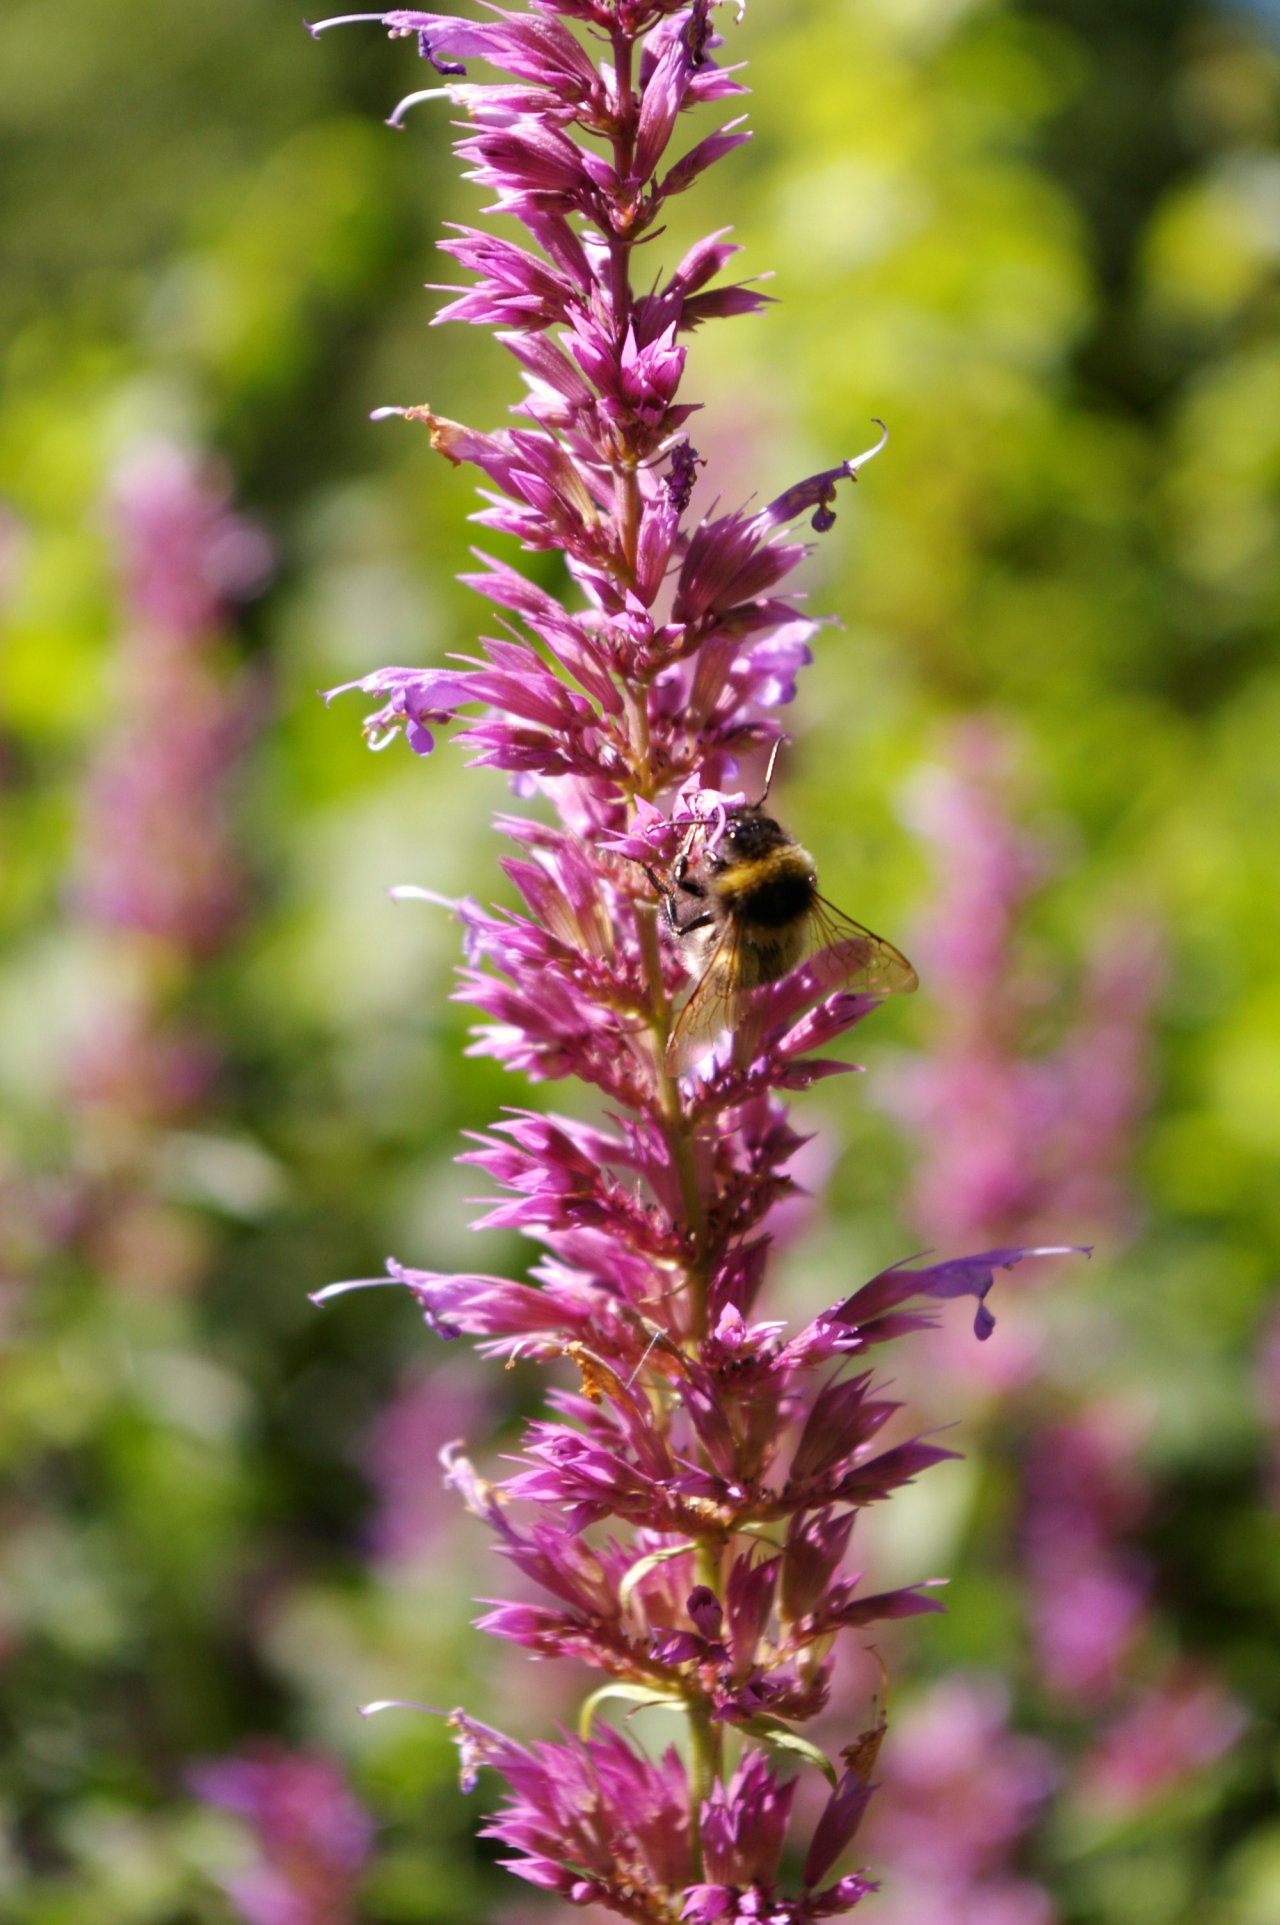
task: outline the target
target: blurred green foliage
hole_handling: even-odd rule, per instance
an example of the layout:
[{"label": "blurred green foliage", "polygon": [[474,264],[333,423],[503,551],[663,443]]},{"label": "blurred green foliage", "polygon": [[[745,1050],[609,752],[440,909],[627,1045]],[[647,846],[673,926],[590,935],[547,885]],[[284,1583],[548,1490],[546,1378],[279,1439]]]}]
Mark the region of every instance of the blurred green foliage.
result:
[{"label": "blurred green foliage", "polygon": [[[437,1722],[404,1714],[359,1727],[359,1701],[402,1692],[536,1731],[558,1714],[554,1686],[469,1632],[470,1597],[493,1586],[478,1533],[462,1523],[414,1564],[371,1561],[371,1427],[405,1370],[456,1371],[393,1292],[314,1312],[305,1293],[338,1276],[377,1275],[387,1250],[444,1269],[473,1257],[457,1138],[526,1095],[464,1051],[466,1014],[448,1000],[455,933],[442,915],[386,901],[394,882],[488,893],[500,848],[486,821],[505,790],[455,757],[367,756],[350,705],[326,712],[313,692],[388,661],[437,660],[473,635],[477,608],[452,579],[467,550],[471,488],[407,428],[366,422],[378,403],[425,400],[483,426],[500,420],[517,381],[496,347],[460,328],[427,335],[439,223],[475,212],[429,108],[397,136],[379,122],[415,74],[373,31],[309,41],[281,0],[222,0],[214,9],[104,0],[69,23],[35,0],[10,0],[0,23],[0,497],[12,522],[0,591],[0,782],[3,786],[0,1178],[8,1204],[0,1393],[4,1536],[0,1558],[0,1912],[18,1925],[166,1925],[231,1916],[214,1882],[233,1840],[185,1788],[190,1763],[265,1730],[345,1756],[382,1829],[364,1913],[373,1925],[463,1920],[511,1901],[480,1850]],[[1253,1373],[1280,1241],[1280,1018],[1275,833],[1280,814],[1280,332],[1280,43],[1270,11],[1183,0],[758,0],[732,43],[750,58],[756,138],[678,212],[691,233],[733,221],[748,274],[775,270],[779,308],[693,343],[687,387],[708,404],[694,436],[724,497],[762,496],[865,445],[874,413],[893,433],[811,564],[813,606],[839,612],[801,696],[784,800],[838,902],[904,936],[925,906],[926,867],[898,813],[905,780],[960,713],[995,712],[1019,731],[1039,815],[1072,851],[1033,933],[1068,981],[1108,908],[1142,905],[1170,941],[1154,1107],[1138,1154],[1145,1229],[1122,1257],[1053,1286],[1080,1307],[1104,1293],[1124,1336],[1105,1373],[1148,1399],[1162,1508],[1150,1537],[1171,1637],[1214,1664],[1253,1720],[1237,1753],[1194,1789],[1129,1827],[1064,1820],[1035,1850],[1068,1925],[1270,1925],[1280,1913],[1276,1641],[1280,1564]],[[246,613],[237,646],[270,674],[274,711],[245,768],[239,811],[255,872],[252,912],[234,948],[184,990],[226,1065],[201,1127],[152,1144],[140,1182],[166,1238],[157,1284],[23,1222],[87,1148],[59,1100],[76,1041],[92,1024],[102,957],[66,908],[79,780],[114,711],[119,602],[100,505],[111,465],[140,434],[161,432],[221,451],[280,552],[273,590]],[[790,1286],[812,1306],[909,1246],[899,1204],[912,1152],[854,1091],[821,1112],[843,1142],[831,1222],[789,1266]],[[945,1625],[914,1634],[928,1663],[1002,1665],[1015,1632],[983,1533],[1011,1471],[997,1464],[948,1558],[960,1570]],[[869,1058],[927,1033],[928,1007],[879,1017]],[[937,1506],[911,1514],[913,1576],[939,1565]],[[540,1390],[515,1376],[488,1390],[494,1435]],[[520,1265],[521,1248],[487,1236],[478,1267]]]}]

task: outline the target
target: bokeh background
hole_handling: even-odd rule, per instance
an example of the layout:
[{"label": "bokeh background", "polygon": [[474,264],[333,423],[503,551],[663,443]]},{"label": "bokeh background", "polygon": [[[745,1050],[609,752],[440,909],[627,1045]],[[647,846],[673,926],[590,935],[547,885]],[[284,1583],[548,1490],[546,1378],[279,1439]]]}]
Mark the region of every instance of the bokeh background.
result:
[{"label": "bokeh background", "polygon": [[[460,1434],[494,1450],[543,1385],[435,1345],[393,1291],[311,1308],[307,1291],[403,1260],[501,1271],[526,1260],[517,1242],[471,1236],[458,1137],[529,1094],[465,1051],[467,1014],[448,999],[456,933],[445,914],[387,900],[394,883],[496,895],[498,784],[443,753],[368,755],[351,701],[326,710],[314,692],[389,661],[439,660],[474,636],[479,608],[452,582],[469,540],[470,483],[374,406],[417,400],[488,427],[516,395],[513,366],[469,329],[429,331],[439,223],[476,212],[430,107],[396,135],[381,119],[420,74],[371,28],[309,41],[290,0],[100,0],[75,14],[8,0],[0,20],[0,785],[3,795],[0,991],[0,1915],[18,1925],[411,1925],[534,1918],[539,1902],[493,1868],[439,1721],[404,1711],[361,1723],[356,1705],[391,1694],[469,1708],[530,1735],[567,1713],[573,1688],[473,1633],[471,1598],[495,1586],[486,1546],[440,1487],[437,1447]],[[925,990],[863,1031],[869,1075],[801,1104],[829,1207],[794,1214],[781,1291],[808,1310],[913,1249],[1035,1239],[1093,1242],[1093,1261],[1022,1267],[999,1292],[997,1336],[977,1354],[962,1319],[894,1363],[900,1390],[967,1453],[884,1511],[865,1549],[886,1582],[950,1574],[949,1613],[882,1647],[893,1677],[881,1813],[866,1853],[888,1882],[865,1916],[893,1925],[1267,1925],[1280,1918],[1280,1296],[1278,1290],[1280,613],[1280,7],[1216,0],[757,0],[730,43],[752,62],[754,144],[716,170],[654,253],[728,222],[781,305],[694,343],[687,390],[708,403],[693,432],[725,500],[762,496],[867,444],[872,414],[893,432],[809,566],[812,603],[836,616],[801,695],[777,807],[819,857],[828,894],[918,956]],[[858,1730],[874,1678],[864,1657],[827,1737]]]}]

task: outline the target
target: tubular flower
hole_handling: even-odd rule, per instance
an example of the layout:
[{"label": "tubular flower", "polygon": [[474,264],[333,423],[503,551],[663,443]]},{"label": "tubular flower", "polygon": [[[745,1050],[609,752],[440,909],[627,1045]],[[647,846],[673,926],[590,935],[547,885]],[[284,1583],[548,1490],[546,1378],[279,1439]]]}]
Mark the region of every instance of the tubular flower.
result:
[{"label": "tubular flower", "polygon": [[[636,293],[632,251],[660,231],[666,202],[749,137],[735,120],[689,145],[676,134],[689,110],[739,97],[710,0],[540,0],[525,13],[493,7],[479,22],[408,9],[364,16],[414,45],[434,78],[395,111],[440,96],[468,123],[455,151],[529,245],[461,226],[441,245],[468,275],[438,317],[495,329],[525,384],[514,426],[478,432],[420,404],[381,410],[426,431],[436,451],[479,472],[483,526],[564,558],[571,587],[565,601],[483,551],[464,580],[500,612],[495,632],[451,666],[391,667],[362,678],[372,747],[401,735],[422,755],[451,727],[475,764],[500,767],[553,805],[558,823],[501,817],[516,908],[453,902],[466,947],[457,995],[481,1012],[471,1048],[538,1082],[577,1077],[604,1098],[598,1122],[513,1108],[464,1155],[496,1190],[477,1225],[519,1229],[539,1250],[524,1280],[388,1264],[388,1277],[331,1285],[319,1298],[384,1281],[409,1289],[436,1335],[473,1338],[487,1355],[570,1365],[577,1381],[553,1389],[502,1483],[489,1483],[454,1445],[443,1453],[447,1478],[542,1601],[487,1599],[483,1628],[540,1656],[573,1656],[605,1674],[604,1694],[687,1720],[687,1763],[670,1750],[655,1763],[587,1710],[581,1736],[526,1748],[455,1713],[469,1781],[479,1763],[495,1766],[510,1790],[488,1833],[511,1848],[514,1872],[567,1898],[645,1920],[809,1919],[851,1909],[872,1887],[863,1874],[837,1872],[870,1796],[867,1741],[843,1774],[795,1729],[825,1707],[836,1633],[940,1608],[928,1581],[880,1592],[843,1564],[858,1514],[953,1452],[900,1428],[865,1353],[931,1321],[941,1303],[971,1295],[978,1338],[989,1336],[992,1277],[1029,1253],[1017,1248],[881,1272],[794,1332],[759,1314],[774,1228],[798,1192],[792,1165],[804,1145],[779,1094],[853,1067],[823,1051],[872,1012],[863,931],[763,975],[701,1052],[672,1050],[686,970],[656,872],[681,877],[691,851],[709,861],[757,806],[735,785],[747,760],[771,748],[819,628],[780,592],[808,550],[793,524],[829,531],[839,490],[885,442],[782,488],[763,508],[691,513],[701,460],[687,433],[694,408],[679,398],[688,333],[711,320],[759,311],[765,297],[723,277],[735,250],[718,231],[696,245]],[[796,1770],[823,1768],[832,1788],[790,1893],[779,1882]],[[476,62],[506,78],[476,82]]]}]

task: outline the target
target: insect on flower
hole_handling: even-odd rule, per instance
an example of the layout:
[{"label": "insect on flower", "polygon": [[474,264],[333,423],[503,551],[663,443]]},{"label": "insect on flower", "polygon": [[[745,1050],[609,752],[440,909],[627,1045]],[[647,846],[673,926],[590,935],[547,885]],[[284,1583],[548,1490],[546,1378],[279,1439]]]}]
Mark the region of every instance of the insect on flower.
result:
[{"label": "insect on flower", "polygon": [[[824,959],[823,990],[845,989],[875,995],[911,993],[919,985],[915,968],[893,945],[846,916],[819,893],[814,859],[765,808],[780,745],[775,744],[759,799],[727,810],[718,831],[700,820],[694,823],[666,881],[650,868],[645,871],[661,897],[667,926],[676,939],[695,986],[676,1023],[668,1055],[675,1066],[686,1067],[721,1030],[741,1027],[752,992],[779,980],[811,955]],[[692,858],[693,842],[701,834],[702,850]]]}]

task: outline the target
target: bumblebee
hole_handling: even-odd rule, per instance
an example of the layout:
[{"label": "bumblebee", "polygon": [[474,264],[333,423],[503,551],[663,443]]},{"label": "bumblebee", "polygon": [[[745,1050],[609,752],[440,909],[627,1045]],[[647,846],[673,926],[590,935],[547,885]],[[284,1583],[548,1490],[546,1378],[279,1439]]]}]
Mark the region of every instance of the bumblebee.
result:
[{"label": "bumblebee", "polygon": [[846,916],[819,894],[815,864],[809,853],[765,809],[773,761],[760,800],[728,810],[722,833],[691,861],[692,840],[705,825],[696,824],[667,881],[647,871],[662,900],[665,920],[696,983],[678,1019],[669,1048],[669,1062],[685,1068],[722,1029],[742,1027],[751,1007],[751,992],[779,980],[811,956],[824,962],[818,993],[841,988],[878,995],[911,993],[919,982],[912,964],[891,944]]}]

